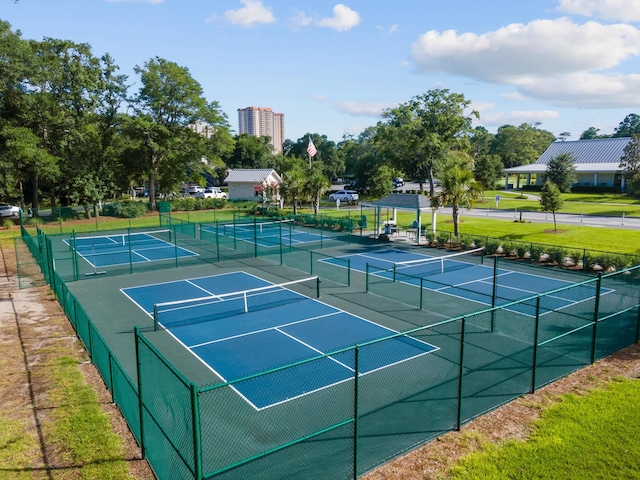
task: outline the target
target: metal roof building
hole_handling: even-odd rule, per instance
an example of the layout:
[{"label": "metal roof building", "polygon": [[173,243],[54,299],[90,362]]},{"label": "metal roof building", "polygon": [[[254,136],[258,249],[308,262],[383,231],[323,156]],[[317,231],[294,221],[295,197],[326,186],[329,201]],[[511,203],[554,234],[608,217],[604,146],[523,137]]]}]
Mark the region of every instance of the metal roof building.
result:
[{"label": "metal roof building", "polygon": [[563,153],[570,153],[576,158],[574,165],[578,178],[574,186],[595,187],[617,187],[624,190],[624,179],[619,164],[625,148],[631,139],[630,137],[621,137],[619,138],[612,138],[570,141],[558,141],[551,144],[535,163],[504,169],[507,186],[518,188],[529,185],[542,186],[548,163],[551,158]]}]

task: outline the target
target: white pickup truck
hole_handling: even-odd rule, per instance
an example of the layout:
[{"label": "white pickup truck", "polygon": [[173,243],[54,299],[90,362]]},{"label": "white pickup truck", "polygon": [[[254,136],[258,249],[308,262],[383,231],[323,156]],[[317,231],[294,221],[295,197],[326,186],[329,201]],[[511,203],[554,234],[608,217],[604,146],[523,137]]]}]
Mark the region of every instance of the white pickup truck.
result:
[{"label": "white pickup truck", "polygon": [[211,187],[204,189],[195,193],[195,198],[227,198],[227,194],[221,191],[221,189],[217,187]]},{"label": "white pickup truck", "polygon": [[344,202],[356,204],[358,203],[359,197],[357,192],[352,190],[340,190],[335,192],[334,192],[329,195],[329,200],[332,201],[340,200],[340,202]]}]

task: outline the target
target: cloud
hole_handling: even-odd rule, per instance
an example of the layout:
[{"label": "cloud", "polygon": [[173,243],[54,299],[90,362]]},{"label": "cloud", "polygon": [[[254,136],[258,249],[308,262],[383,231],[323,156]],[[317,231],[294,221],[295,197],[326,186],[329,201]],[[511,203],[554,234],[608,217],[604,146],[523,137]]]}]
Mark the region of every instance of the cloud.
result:
[{"label": "cloud", "polygon": [[302,11],[295,9],[294,14],[290,17],[289,21],[294,28],[298,28],[305,27],[309,25],[313,22],[313,19]]},{"label": "cloud", "polygon": [[520,125],[524,123],[535,123],[539,122],[544,123],[544,121],[551,120],[559,118],[560,114],[554,110],[540,110],[538,111],[521,111],[499,112],[493,112],[486,114],[481,113],[478,123],[479,123],[485,126],[501,126],[507,124],[516,125]]},{"label": "cloud", "polygon": [[243,6],[236,10],[228,10],[224,12],[224,19],[231,23],[246,26],[251,26],[257,23],[272,23],[276,20],[270,9],[264,6],[260,0],[239,0]]},{"label": "cloud", "polygon": [[360,17],[357,12],[342,4],[336,4],[333,9],[333,17],[323,19],[316,22],[317,26],[331,28],[338,31],[345,31],[357,26],[360,22]]},{"label": "cloud", "polygon": [[562,12],[589,17],[595,17],[607,20],[630,22],[636,22],[640,21],[640,0],[559,0],[558,10]]},{"label": "cloud", "polygon": [[640,31],[631,25],[618,24],[606,25],[595,22],[577,24],[566,18],[552,20],[537,20],[526,24],[511,24],[494,31],[481,34],[430,31],[422,35],[412,47],[412,58],[422,72],[456,75],[489,83],[511,85],[522,95],[556,104],[601,108],[615,106],[632,100],[632,105],[637,105],[640,97],[637,76],[611,73],[613,69],[625,61],[640,55]]},{"label": "cloud", "polygon": [[385,109],[397,107],[397,103],[367,103],[348,101],[337,104],[337,108],[341,111],[348,114],[356,116],[379,117]]},{"label": "cloud", "polygon": [[510,99],[515,100],[519,100],[524,98],[524,94],[523,96],[522,93],[516,91],[514,92],[505,93],[498,95],[502,98]]}]

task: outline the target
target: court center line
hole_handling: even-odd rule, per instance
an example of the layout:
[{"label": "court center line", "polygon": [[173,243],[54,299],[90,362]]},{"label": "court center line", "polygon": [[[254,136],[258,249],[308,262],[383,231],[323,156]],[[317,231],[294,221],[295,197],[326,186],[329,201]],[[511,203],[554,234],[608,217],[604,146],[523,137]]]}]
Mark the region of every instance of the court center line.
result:
[{"label": "court center line", "polygon": [[244,333],[205,342],[188,346],[188,348],[195,348],[225,341],[251,335],[289,326],[314,320],[331,316],[338,314],[343,312],[336,311],[321,315],[307,318],[284,324],[269,327]]},{"label": "court center line", "polygon": [[206,293],[212,297],[219,298],[216,294],[210,291],[209,291],[202,287],[192,282],[191,279],[186,279],[185,281],[189,284],[190,284],[201,290]]},{"label": "court center line", "polygon": [[[277,327],[273,330],[275,330],[284,335],[290,338],[306,347],[322,355],[326,355],[324,351],[319,350],[294,336],[289,334]],[[341,366],[352,372],[355,372],[355,369],[352,368],[341,362],[329,355],[325,358],[328,358],[336,363]]]}]

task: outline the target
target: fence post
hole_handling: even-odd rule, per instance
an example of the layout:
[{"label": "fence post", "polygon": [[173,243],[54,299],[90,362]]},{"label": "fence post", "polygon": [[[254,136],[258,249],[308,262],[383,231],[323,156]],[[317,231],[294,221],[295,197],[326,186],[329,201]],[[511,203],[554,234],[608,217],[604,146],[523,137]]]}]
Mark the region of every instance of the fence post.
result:
[{"label": "fence post", "polygon": [[200,417],[198,395],[198,390],[195,383],[191,383],[190,386],[191,399],[193,436],[194,458],[194,475],[196,480],[200,480],[202,477],[202,454],[201,439],[200,424],[199,419]]},{"label": "fence post", "polygon": [[593,320],[594,322],[592,338],[592,343],[590,361],[591,365],[595,362],[595,358],[597,338],[597,332],[599,312],[599,305],[601,289],[602,277],[602,273],[598,272],[597,276],[596,291],[595,296],[594,315]]},{"label": "fence post", "polygon": [[423,308],[423,299],[424,291],[423,284],[424,278],[422,277],[420,277],[420,292],[419,305],[419,309],[422,310]]},{"label": "fence post", "polygon": [[358,432],[359,402],[359,346],[355,345],[355,357],[354,361],[355,365],[354,374],[354,427],[353,464],[354,469],[353,474],[354,479],[358,479]]},{"label": "fence post", "polygon": [[258,243],[257,224],[257,217],[254,216],[254,255],[257,259],[258,255]]},{"label": "fence post", "polygon": [[491,314],[491,332],[493,332],[495,328],[495,318],[497,291],[497,285],[498,257],[494,256],[493,280],[492,299],[491,305],[492,309]]},{"label": "fence post", "polygon": [[536,299],[535,329],[534,336],[533,354],[532,365],[533,363],[532,381],[530,391],[530,393],[535,393],[537,366],[538,340],[539,334],[540,304],[540,300],[541,296],[539,295]]},{"label": "fence post", "polygon": [[351,260],[349,257],[347,260],[347,286],[350,287],[351,285]]},{"label": "fence post", "polygon": [[138,399],[140,433],[140,446],[142,459],[146,459],[146,453],[144,433],[144,410],[142,394],[141,362],[139,349],[140,335],[140,330],[138,326],[134,326],[135,344],[136,365],[137,375]]},{"label": "fence post", "polygon": [[464,355],[465,333],[465,326],[466,320],[464,316],[461,320],[460,350],[459,365],[458,397],[458,404],[457,427],[457,431],[460,431],[462,422],[462,393],[463,385],[464,363]]}]

